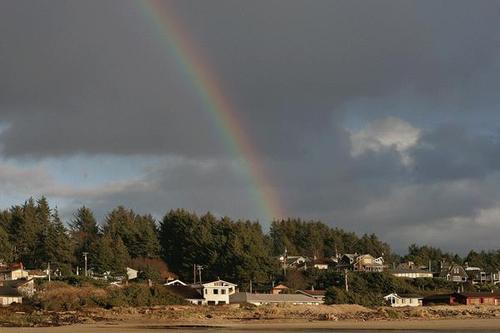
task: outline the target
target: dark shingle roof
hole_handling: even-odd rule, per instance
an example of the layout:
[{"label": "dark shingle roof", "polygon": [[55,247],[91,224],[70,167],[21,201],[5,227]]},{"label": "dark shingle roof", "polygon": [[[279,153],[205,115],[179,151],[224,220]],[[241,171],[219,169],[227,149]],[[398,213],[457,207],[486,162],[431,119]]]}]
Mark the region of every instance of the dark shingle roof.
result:
[{"label": "dark shingle roof", "polygon": [[179,285],[177,286],[166,286],[167,290],[171,293],[177,296],[181,297],[185,299],[197,299],[201,300],[204,298],[196,290],[188,286],[185,286]]},{"label": "dark shingle roof", "polygon": [[21,296],[17,289],[9,287],[0,287],[0,297],[3,296],[15,297],[19,297]]}]

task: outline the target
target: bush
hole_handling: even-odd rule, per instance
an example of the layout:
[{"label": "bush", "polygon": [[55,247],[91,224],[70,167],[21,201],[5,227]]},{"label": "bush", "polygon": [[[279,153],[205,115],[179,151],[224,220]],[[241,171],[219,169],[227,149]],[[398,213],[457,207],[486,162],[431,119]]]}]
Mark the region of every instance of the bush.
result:
[{"label": "bush", "polygon": [[77,310],[86,307],[100,307],[108,309],[119,306],[144,306],[165,305],[184,304],[186,303],[183,299],[169,293],[167,289],[163,286],[158,286],[150,287],[145,284],[133,284],[124,287],[110,286],[103,288],[93,286],[85,283],[80,286],[72,286],[64,282],[56,281],[58,282],[45,283],[41,288],[34,300],[35,304],[43,309],[55,311],[64,311]]}]

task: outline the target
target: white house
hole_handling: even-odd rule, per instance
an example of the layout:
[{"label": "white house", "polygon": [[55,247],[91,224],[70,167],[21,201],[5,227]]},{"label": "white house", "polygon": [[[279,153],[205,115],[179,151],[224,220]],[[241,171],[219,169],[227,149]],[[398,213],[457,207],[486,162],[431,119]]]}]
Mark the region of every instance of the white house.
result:
[{"label": "white house", "polygon": [[431,272],[419,269],[415,269],[407,268],[409,269],[401,268],[397,268],[393,270],[392,269],[391,274],[397,277],[408,278],[416,279],[417,278],[431,278],[433,277],[433,273]]},{"label": "white house", "polygon": [[212,305],[225,304],[229,304],[229,296],[237,292],[236,287],[238,285],[225,281],[219,279],[219,280],[211,282],[200,284],[191,285],[191,287],[198,291],[202,295],[204,299],[204,304]]},{"label": "white house", "polygon": [[413,307],[422,306],[422,302],[423,298],[422,296],[414,295],[398,295],[397,293],[393,293],[384,297],[384,299],[390,306],[395,307]]},{"label": "white house", "polygon": [[22,264],[15,264],[17,265],[13,265],[10,267],[5,267],[0,269],[0,280],[15,280],[19,279],[28,278],[30,273],[26,270],[25,270]]},{"label": "white house", "polygon": [[303,294],[268,294],[252,293],[240,292],[230,296],[230,303],[241,304],[252,304],[257,306],[271,304],[279,304],[302,305],[318,305],[324,302]]},{"label": "white house", "polygon": [[22,302],[22,296],[17,289],[8,287],[0,287],[0,305],[3,306],[7,306],[11,304],[16,303],[21,304]]}]

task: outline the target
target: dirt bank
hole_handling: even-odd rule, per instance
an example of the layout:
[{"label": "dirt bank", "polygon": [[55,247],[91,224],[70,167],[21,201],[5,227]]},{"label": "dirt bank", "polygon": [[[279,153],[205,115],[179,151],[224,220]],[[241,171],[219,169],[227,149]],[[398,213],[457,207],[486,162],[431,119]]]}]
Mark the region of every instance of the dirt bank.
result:
[{"label": "dirt bank", "polygon": [[383,327],[389,323],[391,327],[395,328],[399,325],[404,329],[407,322],[424,323],[434,322],[435,327],[446,319],[468,324],[478,320],[486,320],[496,323],[496,328],[500,327],[500,306],[441,306],[414,308],[391,308],[383,307],[371,309],[356,305],[308,306],[264,306],[258,307],[250,306],[242,307],[230,305],[213,307],[179,306],[164,306],[133,308],[129,307],[106,310],[94,308],[77,311],[58,312],[42,311],[16,311],[4,309],[0,312],[0,326],[30,327],[49,327],[73,325],[106,325],[110,327],[117,325],[133,326],[138,325],[154,325],[165,326],[186,325],[244,327],[275,324],[282,325],[302,325],[312,323],[322,326],[345,328],[362,328],[366,326],[370,328]]}]

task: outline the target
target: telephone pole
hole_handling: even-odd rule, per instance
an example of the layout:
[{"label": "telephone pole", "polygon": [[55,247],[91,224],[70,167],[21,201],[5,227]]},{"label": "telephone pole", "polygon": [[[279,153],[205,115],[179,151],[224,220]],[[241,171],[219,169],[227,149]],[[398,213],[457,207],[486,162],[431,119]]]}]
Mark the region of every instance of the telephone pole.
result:
[{"label": "telephone pole", "polygon": [[347,292],[349,291],[348,280],[348,270],[346,267],[344,270],[345,289],[346,293]]},{"label": "telephone pole", "polygon": [[83,252],[84,260],[85,267],[84,265],[85,278],[86,277],[88,276],[87,264],[88,262],[88,252]]},{"label": "telephone pole", "polygon": [[196,267],[198,271],[199,277],[199,282],[201,285],[202,281],[202,274],[203,266],[201,265],[197,265]]}]

